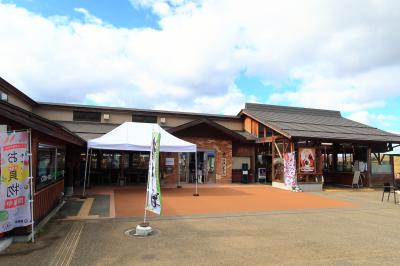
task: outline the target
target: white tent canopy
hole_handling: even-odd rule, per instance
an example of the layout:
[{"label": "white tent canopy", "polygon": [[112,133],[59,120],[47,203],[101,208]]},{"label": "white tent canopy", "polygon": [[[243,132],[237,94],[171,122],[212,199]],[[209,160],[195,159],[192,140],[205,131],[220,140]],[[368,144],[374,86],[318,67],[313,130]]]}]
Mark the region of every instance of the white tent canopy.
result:
[{"label": "white tent canopy", "polygon": [[[109,132],[99,138],[88,140],[87,149],[84,181],[83,198],[85,195],[88,164],[89,161],[89,178],[90,176],[90,168],[91,159],[88,158],[89,154],[89,150],[98,149],[132,151],[150,151],[151,149],[152,135],[153,129],[161,134],[160,147],[160,152],[190,152],[197,153],[197,146],[196,145],[178,138],[166,131],[157,124],[129,122],[126,122]],[[195,159],[196,193],[193,195],[198,196],[197,187],[197,155],[196,153]]]},{"label": "white tent canopy", "polygon": [[161,134],[160,152],[196,152],[196,145],[178,138],[167,132],[157,124],[145,123],[126,122],[99,138],[88,140],[88,149],[100,149],[117,150],[140,151],[150,151],[150,148],[153,128]]}]

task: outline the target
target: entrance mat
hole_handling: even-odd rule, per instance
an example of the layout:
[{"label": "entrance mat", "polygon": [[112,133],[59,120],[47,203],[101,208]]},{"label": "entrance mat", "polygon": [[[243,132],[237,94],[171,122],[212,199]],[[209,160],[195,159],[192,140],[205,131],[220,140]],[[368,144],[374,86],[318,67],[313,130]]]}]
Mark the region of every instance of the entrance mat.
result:
[{"label": "entrance mat", "polygon": [[77,216],[81,208],[84,201],[78,198],[68,198],[66,201],[66,203],[64,205],[56,215],[55,218],[58,219],[64,219],[69,216]]},{"label": "entrance mat", "polygon": [[[348,208],[357,207],[354,204],[335,200],[322,196],[305,193],[297,193],[265,186],[255,187],[242,187],[199,188],[200,197],[194,197],[193,194],[195,192],[193,188],[162,188],[162,216],[175,216],[198,215],[227,213],[280,211],[291,210],[332,208]],[[115,199],[115,209],[117,217],[132,217],[143,216],[144,210],[146,188],[114,189]]]},{"label": "entrance mat", "polygon": [[110,215],[110,196],[108,195],[92,195],[94,196],[89,196],[94,198],[93,204],[90,210],[89,215],[97,215],[101,217],[109,217]]}]

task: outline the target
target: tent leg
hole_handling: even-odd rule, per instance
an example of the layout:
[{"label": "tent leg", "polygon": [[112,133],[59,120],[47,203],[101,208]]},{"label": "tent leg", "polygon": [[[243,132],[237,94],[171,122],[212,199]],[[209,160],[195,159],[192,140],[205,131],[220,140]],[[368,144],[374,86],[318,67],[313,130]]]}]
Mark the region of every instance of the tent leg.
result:
[{"label": "tent leg", "polygon": [[199,196],[198,189],[198,180],[197,169],[198,171],[197,162],[197,152],[196,150],[195,157],[195,183],[196,181],[195,186],[195,194],[194,192],[193,196]]},{"label": "tent leg", "polygon": [[81,197],[82,199],[86,198],[85,195],[86,185],[87,171],[89,155],[88,152],[89,154],[89,148],[87,148],[86,156],[85,169],[84,181],[83,192]]},{"label": "tent leg", "polygon": [[89,159],[88,174],[88,178],[87,187],[90,188],[90,178],[91,170],[92,154],[92,149],[90,149],[89,152],[90,152]]},{"label": "tent leg", "polygon": [[178,171],[179,173],[177,179],[178,177],[177,184],[177,188],[182,188],[181,183],[180,185],[180,180],[181,168],[179,162],[179,161],[181,157],[181,153],[178,153],[178,163],[179,171]]}]

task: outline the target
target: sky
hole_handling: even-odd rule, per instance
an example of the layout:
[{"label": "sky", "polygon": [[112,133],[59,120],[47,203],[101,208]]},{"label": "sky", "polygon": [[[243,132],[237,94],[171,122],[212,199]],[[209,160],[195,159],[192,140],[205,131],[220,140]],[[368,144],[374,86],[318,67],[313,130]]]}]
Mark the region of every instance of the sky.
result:
[{"label": "sky", "polygon": [[257,0],[76,0],[0,0],[0,76],[37,101],[88,104],[140,108],[187,111],[236,115],[248,102],[338,110],[346,117],[385,130],[400,134],[400,1],[362,0],[336,1],[325,0],[281,1]]}]

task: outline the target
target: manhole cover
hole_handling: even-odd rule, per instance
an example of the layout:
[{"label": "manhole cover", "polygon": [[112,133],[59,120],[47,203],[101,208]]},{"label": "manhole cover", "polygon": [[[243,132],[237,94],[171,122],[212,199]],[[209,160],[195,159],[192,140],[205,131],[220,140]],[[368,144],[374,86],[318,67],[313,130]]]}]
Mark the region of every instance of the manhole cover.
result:
[{"label": "manhole cover", "polygon": [[147,236],[135,235],[136,231],[136,229],[134,228],[132,228],[127,230],[123,233],[127,236],[130,237],[143,238],[155,236],[161,233],[160,232],[158,229],[152,229],[152,232],[148,235]]}]

